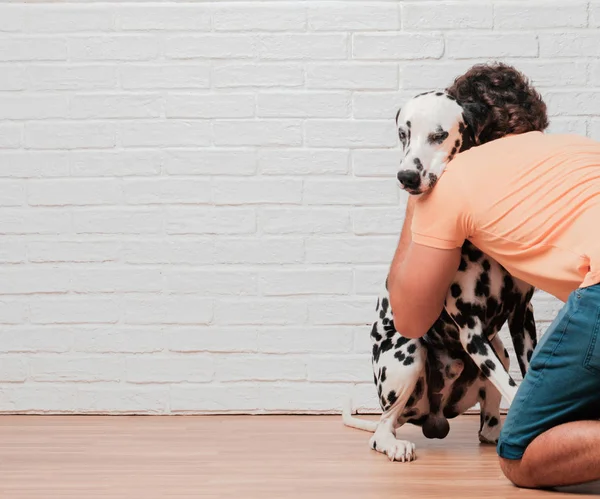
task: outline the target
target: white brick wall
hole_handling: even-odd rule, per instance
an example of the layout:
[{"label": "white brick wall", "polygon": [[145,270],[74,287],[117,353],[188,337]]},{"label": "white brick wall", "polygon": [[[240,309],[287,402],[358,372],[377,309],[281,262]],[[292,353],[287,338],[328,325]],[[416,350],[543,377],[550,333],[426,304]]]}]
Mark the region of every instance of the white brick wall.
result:
[{"label": "white brick wall", "polygon": [[[423,89],[442,87],[474,63],[498,57],[517,66],[531,76],[548,101],[553,131],[570,131],[600,138],[597,97],[600,92],[600,1],[480,0],[301,2],[283,0],[271,2],[228,2],[0,3],[0,412],[111,412],[174,413],[220,411],[335,411],[349,395],[360,410],[377,409],[370,373],[368,326],[402,224],[405,199],[393,180],[398,155],[392,117],[401,101]],[[560,304],[540,294],[535,301],[540,332],[545,330]]]}]

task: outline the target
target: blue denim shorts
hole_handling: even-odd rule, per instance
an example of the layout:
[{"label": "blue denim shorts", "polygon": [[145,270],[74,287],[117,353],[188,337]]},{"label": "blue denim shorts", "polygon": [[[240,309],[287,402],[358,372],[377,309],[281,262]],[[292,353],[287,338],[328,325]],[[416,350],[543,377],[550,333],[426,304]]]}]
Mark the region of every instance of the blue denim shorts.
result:
[{"label": "blue denim shorts", "polygon": [[537,346],[532,357],[529,369],[510,408],[497,445],[497,453],[503,458],[516,460],[522,457],[528,445],[540,434],[555,426],[572,421],[600,419],[600,283],[589,287],[577,289],[571,293],[567,301]]}]

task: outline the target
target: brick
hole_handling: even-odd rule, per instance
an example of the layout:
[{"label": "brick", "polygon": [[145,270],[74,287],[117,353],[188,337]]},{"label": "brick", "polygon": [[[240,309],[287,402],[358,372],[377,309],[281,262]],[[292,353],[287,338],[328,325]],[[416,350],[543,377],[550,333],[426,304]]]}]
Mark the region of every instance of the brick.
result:
[{"label": "brick", "polygon": [[374,235],[385,234],[396,235],[400,234],[404,220],[404,210],[397,207],[375,208],[361,208],[352,209],[352,224],[354,233],[358,235]]},{"label": "brick", "polygon": [[122,124],[119,128],[119,134],[122,145],[129,147],[184,146],[205,146],[210,144],[210,123],[206,120],[189,121],[177,120],[171,120],[167,121],[130,122]]},{"label": "brick", "polygon": [[600,141],[600,120],[592,119],[590,122],[588,126],[588,136],[593,139],[597,141]]},{"label": "brick", "polygon": [[294,120],[282,120],[246,121],[222,120],[214,122],[213,126],[214,140],[216,145],[221,146],[280,146],[284,145],[295,146],[301,145],[302,141],[302,131],[301,122]]},{"label": "brick", "polygon": [[117,67],[108,65],[87,65],[83,66],[75,65],[29,65],[25,70],[30,88],[38,90],[90,90],[116,88],[117,84]]},{"label": "brick", "polygon": [[127,324],[209,324],[213,317],[213,303],[210,299],[184,296],[148,296],[144,297],[127,298],[123,299],[124,321]]},{"label": "brick", "polygon": [[136,30],[136,31],[159,30],[179,30],[210,31],[210,11],[208,7],[203,5],[184,5],[180,4],[172,5],[165,5],[155,4],[151,6],[147,5],[122,6],[116,9],[116,25],[118,29],[125,31]]},{"label": "brick", "polygon": [[237,4],[233,6],[225,6],[217,5],[213,12],[213,23],[215,31],[293,31],[304,30],[306,25],[306,14],[304,6],[270,4],[266,6],[254,4]]},{"label": "brick", "polygon": [[247,35],[217,34],[193,36],[187,35],[171,36],[166,38],[165,43],[165,56],[169,59],[236,59],[251,58],[257,56],[257,37]]},{"label": "brick", "polygon": [[286,380],[302,380],[306,379],[306,366],[304,361],[297,356],[283,355],[275,356],[277,355],[237,354],[217,355],[215,364],[216,374],[215,379],[219,381],[263,381]]},{"label": "brick", "polygon": [[328,238],[322,238],[308,239],[306,242],[306,261],[309,263],[350,263],[354,264],[371,263],[380,263],[389,264],[392,259],[394,251],[398,241],[397,237],[380,236],[380,237]]},{"label": "brick", "polygon": [[[399,149],[377,150],[356,150],[352,152],[352,169],[355,176],[366,177],[388,177],[388,182],[393,183],[396,181],[394,177],[399,168],[401,157]],[[402,191],[399,195],[403,196]]]},{"label": "brick", "polygon": [[120,76],[121,86],[125,89],[136,89],[189,88],[193,89],[204,88],[208,88],[210,80],[210,67],[207,65],[178,65],[166,63],[159,66],[145,65],[128,65],[120,68],[119,72]]},{"label": "brick", "polygon": [[41,384],[9,385],[3,387],[0,391],[0,411],[12,413],[38,413],[51,412],[55,413],[66,412],[74,409],[76,405],[77,389],[72,385],[66,385],[62,383],[59,385],[51,385],[45,383]]},{"label": "brick", "polygon": [[42,61],[46,60],[50,61],[67,60],[67,46],[64,39],[49,37],[33,37],[11,36],[10,38],[6,37],[0,37],[0,61],[5,61],[9,62],[16,61]]},{"label": "brick", "polygon": [[302,181],[295,179],[268,179],[260,178],[241,180],[237,180],[221,178],[219,179],[214,179],[212,183],[213,191],[213,200],[215,204],[232,205],[265,204],[300,204],[302,201]]},{"label": "brick", "polygon": [[353,96],[352,102],[353,118],[370,119],[385,119],[392,122],[398,110],[412,95],[404,95],[396,92],[392,93],[382,92],[356,92]]},{"label": "brick", "polygon": [[600,27],[600,4],[596,1],[591,1],[589,7],[589,27]]},{"label": "brick", "polygon": [[295,59],[312,60],[345,59],[347,55],[348,38],[346,34],[287,34],[283,35],[263,35],[259,37],[258,45],[259,57],[262,59]]},{"label": "brick", "polygon": [[165,414],[169,412],[169,402],[170,392],[167,387],[145,386],[134,386],[112,383],[94,383],[96,384],[80,386],[77,391],[76,413],[109,414]]},{"label": "brick", "polygon": [[21,263],[25,260],[26,252],[26,245],[24,240],[15,240],[10,238],[2,237],[0,240],[0,263]]},{"label": "brick", "polygon": [[276,88],[285,87],[297,87],[303,85],[304,81],[304,71],[302,65],[295,63],[216,63],[213,67],[212,79],[213,85],[217,88],[258,87],[272,87]]},{"label": "brick", "polygon": [[340,299],[322,298],[317,301],[309,302],[309,319],[312,324],[323,325],[366,325],[371,324],[375,316],[373,300],[370,298],[350,298]]},{"label": "brick", "polygon": [[210,355],[173,355],[171,356],[156,356],[132,357],[127,359],[127,381],[135,383],[155,383],[178,382],[207,382],[212,380],[214,371],[213,360]]},{"label": "brick", "polygon": [[75,232],[79,233],[100,234],[139,234],[156,233],[162,229],[162,218],[159,211],[155,209],[129,208],[107,209],[101,209],[96,208],[78,211],[73,214]]},{"label": "brick", "polygon": [[569,28],[587,27],[587,2],[575,0],[566,5],[561,2],[551,1],[537,1],[524,3],[512,2],[501,2],[494,5],[494,29],[518,30],[520,29],[529,30],[540,28]]},{"label": "brick", "polygon": [[368,414],[379,413],[381,409],[377,395],[377,392],[372,382],[370,383],[362,383],[354,385],[351,397],[353,409],[362,414]]},{"label": "brick", "polygon": [[255,112],[255,97],[250,94],[226,94],[222,95],[206,94],[168,94],[166,104],[166,116],[169,118],[246,118],[253,117]]},{"label": "brick", "polygon": [[29,314],[29,308],[27,302],[20,299],[15,299],[6,297],[2,297],[0,300],[0,324],[22,324],[27,321]]},{"label": "brick", "polygon": [[70,153],[70,160],[71,176],[84,177],[110,177],[133,176],[151,176],[160,174],[162,158],[161,151],[139,151],[121,150],[119,151],[74,151]]},{"label": "brick", "polygon": [[154,59],[158,56],[159,50],[159,41],[157,37],[145,35],[113,35],[105,36],[89,36],[73,37],[68,39],[69,59],[75,61],[103,61],[107,60],[124,61],[141,61]]},{"label": "brick", "polygon": [[206,271],[208,270],[173,269],[165,272],[166,276],[166,283],[165,288],[168,293],[193,293],[199,295],[209,296],[214,295],[237,295],[241,296],[250,295],[256,295],[258,288],[258,281],[256,273],[244,271],[214,270]]},{"label": "brick", "polygon": [[182,240],[170,238],[167,240],[156,239],[136,241],[128,241],[123,244],[123,258],[125,262],[136,264],[158,264],[162,263],[177,264],[209,264],[214,262],[215,258],[214,242],[211,240],[190,240],[188,239]]},{"label": "brick", "polygon": [[438,2],[433,5],[429,3],[407,3],[402,6],[402,19],[403,29],[407,31],[422,30],[457,29],[463,30],[472,29],[491,29],[493,24],[493,16],[492,3],[462,3],[458,2],[446,3]]},{"label": "brick", "polygon": [[161,95],[156,94],[95,94],[93,95],[72,95],[70,101],[70,114],[72,118],[81,119],[128,118],[142,118],[161,117],[163,107]]},{"label": "brick", "polygon": [[31,206],[58,206],[81,205],[118,204],[122,202],[123,196],[121,185],[117,180],[109,179],[77,180],[52,179],[48,180],[31,180],[28,185],[28,201]]},{"label": "brick", "polygon": [[69,176],[68,154],[63,152],[47,151],[42,152],[34,151],[0,151],[0,177],[28,178],[43,177],[54,177]]},{"label": "brick", "polygon": [[85,31],[110,31],[113,25],[111,9],[101,6],[85,5],[87,6],[61,5],[44,6],[40,5],[33,7],[29,5],[14,6],[12,10],[8,12],[9,18],[12,13],[13,21],[20,25],[20,30],[27,32],[46,33],[59,33]]},{"label": "brick", "polygon": [[389,60],[420,59],[437,59],[441,57],[444,52],[444,41],[441,35],[435,34],[427,34],[404,33],[400,34],[357,34],[353,35],[353,57],[359,59]]},{"label": "brick", "polygon": [[596,102],[599,95],[597,91],[591,90],[565,91],[562,90],[558,91],[548,91],[544,93],[544,98],[547,104],[550,116],[562,116],[566,115],[577,116],[596,116],[600,111],[600,103]]},{"label": "brick", "polygon": [[34,208],[20,209],[16,207],[11,209],[3,209],[0,215],[0,234],[59,234],[71,231],[71,214],[65,211]]},{"label": "brick", "polygon": [[564,118],[558,117],[554,117],[550,120],[550,124],[547,130],[547,133],[569,134],[576,134],[586,136],[587,134],[587,119],[585,118],[568,117]]},{"label": "brick", "polygon": [[257,164],[256,154],[253,150],[218,148],[220,149],[190,150],[185,150],[169,149],[165,151],[165,157],[164,161],[166,172],[171,175],[252,175],[256,172]]},{"label": "brick", "polygon": [[31,318],[31,322],[35,324],[75,324],[114,323],[118,321],[120,314],[118,301],[112,298],[96,297],[87,296],[83,297],[74,297],[66,296],[59,298],[47,298],[33,297],[29,303]]},{"label": "brick", "polygon": [[338,354],[351,351],[353,346],[354,327],[341,326],[337,327],[312,327],[272,328],[260,328],[258,335],[258,350],[267,353],[322,353],[329,352]]},{"label": "brick", "polygon": [[382,205],[389,204],[398,205],[399,190],[395,183],[387,180],[355,179],[326,180],[316,179],[306,179],[304,187],[304,203],[309,204],[338,205]]},{"label": "brick", "polygon": [[163,284],[163,279],[161,271],[157,269],[135,269],[118,267],[100,268],[74,269],[72,275],[71,289],[78,293],[117,293],[140,292],[157,292],[162,290]]},{"label": "brick", "polygon": [[[423,90],[440,89],[444,89],[451,85],[455,78],[463,74],[472,66],[481,61],[473,60],[445,61],[434,61],[424,60],[422,61],[414,61],[403,63],[400,67],[400,85],[406,94],[411,94],[413,96]],[[411,89],[410,93],[407,89]]]},{"label": "brick", "polygon": [[7,149],[13,149],[18,148],[22,145],[23,129],[23,125],[15,123],[0,123],[0,148]]},{"label": "brick", "polygon": [[355,4],[340,2],[338,3],[325,3],[308,6],[308,23],[309,29],[317,31],[365,31],[388,30],[396,30],[400,28],[399,7],[391,3]]},{"label": "brick", "polygon": [[31,373],[31,378],[36,381],[63,382],[82,382],[121,381],[124,377],[124,362],[119,358],[106,356],[90,357],[76,357],[69,355],[54,355],[52,356],[33,356],[29,358],[29,366]]},{"label": "brick", "polygon": [[35,267],[23,268],[12,268],[0,270],[0,294],[23,294],[46,293],[54,293],[67,292],[70,288],[71,273],[69,269],[61,268]]},{"label": "brick", "polygon": [[259,400],[258,384],[242,383],[237,384],[228,383],[222,384],[215,383],[211,384],[191,385],[180,384],[171,386],[171,410],[176,413],[182,413],[199,411],[203,413],[208,412],[231,412],[231,400],[236,400],[236,407],[233,411],[252,411],[262,407]]},{"label": "brick", "polygon": [[67,117],[68,113],[68,101],[66,96],[52,95],[24,94],[0,94],[0,119],[17,120],[56,118]]},{"label": "brick", "polygon": [[304,255],[304,244],[302,239],[276,238],[247,238],[225,239],[221,238],[215,242],[215,252],[218,263],[243,264],[269,264],[302,263]]},{"label": "brick", "polygon": [[370,63],[347,62],[335,64],[307,64],[307,88],[322,89],[387,90],[397,89],[398,85],[398,68],[396,64],[380,63]]},{"label": "brick", "polygon": [[324,118],[347,117],[349,114],[350,102],[350,97],[349,93],[336,93],[330,92],[326,93],[308,92],[303,93],[280,93],[258,94],[257,115],[260,117],[320,117]]},{"label": "brick", "polygon": [[126,202],[130,204],[161,204],[165,203],[182,204],[203,204],[210,203],[211,197],[211,193],[210,180],[198,179],[170,179],[159,178],[153,179],[128,180],[123,184],[123,188]]},{"label": "brick", "polygon": [[576,33],[554,33],[550,34],[542,33],[538,34],[540,49],[540,57],[546,57],[550,58],[559,57],[580,57],[582,53],[591,58],[600,56],[600,47],[597,43],[597,34],[593,31],[579,31]]},{"label": "brick", "polygon": [[24,358],[20,358],[16,356],[10,356],[2,355],[0,358],[0,382],[24,382],[28,376],[28,369],[27,364]]},{"label": "brick", "polygon": [[23,204],[25,200],[25,186],[23,181],[13,180],[2,180],[0,183],[0,206],[19,206]]},{"label": "brick", "polygon": [[389,270],[389,266],[369,266],[367,267],[356,268],[354,271],[354,279],[355,293],[358,295],[377,296],[385,290],[385,280]]},{"label": "brick", "polygon": [[304,383],[292,383],[260,384],[260,407],[267,411],[286,412],[326,412],[339,411],[344,406],[350,395],[352,388],[352,384],[330,383],[326,384]]},{"label": "brick", "polygon": [[0,342],[2,345],[1,351],[8,353],[28,353],[51,352],[55,353],[66,352],[70,350],[73,344],[73,340],[74,336],[73,331],[63,327],[46,327],[21,326],[11,328],[3,327],[0,331]]},{"label": "brick", "polygon": [[219,328],[212,326],[207,327],[183,328],[178,328],[169,332],[169,350],[179,352],[221,352],[225,353],[238,352],[252,352],[257,350],[257,332],[255,329],[246,327],[236,328]]},{"label": "brick", "polygon": [[111,123],[105,123],[83,122],[79,123],[67,122],[28,122],[25,127],[25,143],[28,148],[39,149],[63,149],[96,148],[111,148],[115,146],[115,126]]},{"label": "brick", "polygon": [[260,217],[260,223],[263,233],[268,234],[326,234],[345,233],[350,230],[350,226],[348,213],[346,209],[325,209],[308,207],[294,208],[278,208],[268,208],[261,210]]},{"label": "brick", "polygon": [[254,210],[247,208],[211,208],[179,207],[168,209],[166,215],[166,226],[167,234],[235,234],[254,233],[256,226],[256,216]]},{"label": "brick", "polygon": [[308,368],[308,381],[331,382],[364,382],[372,380],[373,374],[370,356],[364,355],[346,355],[342,356],[336,355],[313,355],[308,358],[307,366]]},{"label": "brick", "polygon": [[318,294],[337,295],[343,295],[351,293],[353,276],[351,270],[341,269],[336,270],[330,269],[326,270],[316,269],[304,269],[300,270],[286,270],[266,271],[261,273],[260,278],[260,288],[263,295],[268,296],[320,295]]},{"label": "brick", "polygon": [[23,90],[27,84],[27,80],[26,71],[24,67],[3,67],[0,76],[0,90],[10,90]]},{"label": "brick", "polygon": [[540,86],[560,87],[567,86],[585,86],[587,79],[587,68],[588,64],[584,61],[547,60],[545,61],[519,61],[514,64],[516,68],[524,73],[535,85]]},{"label": "brick", "polygon": [[392,122],[368,120],[354,121],[328,120],[307,120],[305,127],[306,139],[306,144],[315,147],[344,147],[351,148],[380,147],[384,148],[396,145],[397,140],[395,127]]},{"label": "brick", "polygon": [[133,328],[129,327],[126,328],[121,325],[113,325],[109,326],[96,326],[89,328],[78,329],[74,338],[73,350],[77,352],[94,353],[150,353],[162,351],[167,348],[167,334],[163,329],[154,327]]},{"label": "brick", "polygon": [[227,325],[286,325],[301,324],[305,322],[307,318],[307,306],[305,302],[294,300],[268,299],[246,299],[226,300],[222,299],[215,302],[215,323]]},{"label": "brick", "polygon": [[[483,58],[518,57],[538,57],[538,41],[536,35],[532,33],[465,34],[459,33],[448,33],[446,36],[446,56],[450,58],[462,59]],[[545,54],[540,53],[541,57]]]},{"label": "brick", "polygon": [[93,262],[105,262],[116,261],[119,255],[121,243],[117,241],[36,241],[27,243],[27,257],[30,262],[41,263],[70,262],[84,263]]},{"label": "brick", "polygon": [[[353,351],[360,354],[372,354],[373,346],[372,340],[370,334],[372,327],[371,323],[370,325],[355,326],[354,346]],[[382,284],[385,280],[385,274],[382,280],[379,283],[378,292],[374,293],[373,296],[380,296],[383,288]],[[372,309],[375,310],[375,305]],[[376,303],[375,298],[374,301]]]},{"label": "brick", "polygon": [[337,149],[328,150],[320,149],[315,150],[305,149],[269,149],[261,149],[259,152],[258,164],[260,169],[260,173],[264,175],[311,175],[315,174],[330,175],[344,175],[348,173],[349,153],[347,150]]}]

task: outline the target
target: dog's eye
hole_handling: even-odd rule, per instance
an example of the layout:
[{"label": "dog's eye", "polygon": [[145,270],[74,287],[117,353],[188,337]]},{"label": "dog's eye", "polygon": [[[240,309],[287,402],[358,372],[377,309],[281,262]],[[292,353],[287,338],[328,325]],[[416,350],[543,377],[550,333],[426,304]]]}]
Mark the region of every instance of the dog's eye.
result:
[{"label": "dog's eye", "polygon": [[429,136],[428,140],[430,144],[442,144],[449,134],[445,131],[440,131],[442,132],[437,132],[430,135]]}]

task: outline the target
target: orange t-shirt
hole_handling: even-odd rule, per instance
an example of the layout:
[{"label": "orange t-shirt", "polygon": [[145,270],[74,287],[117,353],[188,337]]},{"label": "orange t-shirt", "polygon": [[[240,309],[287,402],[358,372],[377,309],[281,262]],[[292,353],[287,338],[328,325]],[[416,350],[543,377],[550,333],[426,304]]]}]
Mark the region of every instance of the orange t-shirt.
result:
[{"label": "orange t-shirt", "polygon": [[466,238],[506,268],[511,274],[565,301],[574,289],[600,283],[600,143],[587,138],[573,135],[547,135],[540,132],[528,133],[504,137],[461,153],[450,163],[431,192],[423,196],[416,204],[412,226],[413,240],[419,244],[444,249],[460,247]]}]

